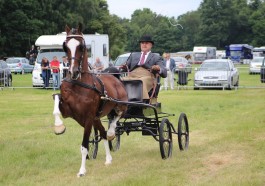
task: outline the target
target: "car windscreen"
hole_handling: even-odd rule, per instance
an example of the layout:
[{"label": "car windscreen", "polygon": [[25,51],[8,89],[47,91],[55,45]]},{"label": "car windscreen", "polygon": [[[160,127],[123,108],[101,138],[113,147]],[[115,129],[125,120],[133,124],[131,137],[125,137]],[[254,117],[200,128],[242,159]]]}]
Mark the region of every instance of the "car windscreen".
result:
[{"label": "car windscreen", "polygon": [[124,64],[128,58],[127,56],[125,57],[118,57],[114,63],[115,66],[120,66]]},{"label": "car windscreen", "polygon": [[6,63],[12,64],[13,63],[19,63],[20,62],[19,59],[9,58],[6,60]]},{"label": "car windscreen", "polygon": [[41,50],[38,54],[37,59],[37,63],[39,63],[40,64],[43,57],[45,57],[49,60],[47,61],[52,61],[54,56],[56,56],[61,63],[62,61],[62,57],[66,55],[64,51],[61,49],[52,49],[54,50],[48,49],[44,49],[46,50]]},{"label": "car windscreen", "polygon": [[263,59],[263,57],[259,58],[252,58],[254,59],[250,62],[257,62],[262,63]]},{"label": "car windscreen", "polygon": [[204,64],[203,62],[200,68],[200,71],[221,71],[225,70],[225,71],[229,70],[229,66],[228,63],[220,62],[205,62]]}]

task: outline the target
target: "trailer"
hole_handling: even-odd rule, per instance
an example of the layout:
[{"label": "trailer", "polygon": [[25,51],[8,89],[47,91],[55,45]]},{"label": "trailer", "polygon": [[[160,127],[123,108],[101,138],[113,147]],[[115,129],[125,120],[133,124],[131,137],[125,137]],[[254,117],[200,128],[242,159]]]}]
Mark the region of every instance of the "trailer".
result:
[{"label": "trailer", "polygon": [[194,58],[194,63],[197,64],[201,64],[204,60],[209,59],[216,59],[216,47],[200,46],[195,46],[193,50]]}]

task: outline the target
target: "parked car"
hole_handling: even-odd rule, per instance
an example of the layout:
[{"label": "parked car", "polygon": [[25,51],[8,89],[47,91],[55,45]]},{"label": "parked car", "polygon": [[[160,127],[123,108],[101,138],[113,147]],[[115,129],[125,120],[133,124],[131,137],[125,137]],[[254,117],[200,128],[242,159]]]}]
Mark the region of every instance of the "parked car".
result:
[{"label": "parked car", "polygon": [[265,58],[263,57],[255,57],[250,61],[249,68],[249,74],[259,74],[260,72],[261,67],[263,59]]},{"label": "parked car", "polygon": [[264,57],[262,62],[260,71],[261,83],[265,83],[265,57]]},{"label": "parked car", "polygon": [[29,60],[27,58],[21,57],[11,57],[6,59],[6,62],[9,67],[11,71],[11,72],[16,74],[18,73],[22,74],[27,73],[32,73],[34,66],[29,64]]},{"label": "parked car", "polygon": [[3,86],[12,86],[12,76],[11,71],[6,62],[2,60],[0,60],[0,85]]},{"label": "parked car", "polygon": [[[63,70],[62,57],[65,56],[65,51],[64,53],[63,49],[42,49],[39,53],[36,59],[35,65],[32,74],[32,83],[33,87],[42,87],[43,85],[42,73],[41,64],[42,58],[45,57],[47,58],[49,62],[51,62],[54,56],[58,56],[57,57],[60,62],[60,80],[62,81],[63,74]],[[51,86],[53,83],[52,74],[51,72],[51,76],[49,82]]]},{"label": "parked car", "polygon": [[192,71],[192,66],[186,58],[178,56],[179,57],[172,57],[173,60],[174,58],[176,66],[175,70],[176,74],[179,70],[183,70],[183,68],[186,72],[191,73]]},{"label": "parked car", "polygon": [[124,53],[126,54],[119,55],[113,63],[114,66],[119,69],[119,67],[125,63],[129,57],[131,53]]},{"label": "parked car", "polygon": [[194,88],[195,90],[201,88],[226,88],[231,90],[233,88],[238,86],[239,84],[239,74],[238,70],[234,66],[233,62],[231,60],[227,59],[208,59],[210,60],[205,60],[198,69],[197,68],[195,73],[194,80]]}]

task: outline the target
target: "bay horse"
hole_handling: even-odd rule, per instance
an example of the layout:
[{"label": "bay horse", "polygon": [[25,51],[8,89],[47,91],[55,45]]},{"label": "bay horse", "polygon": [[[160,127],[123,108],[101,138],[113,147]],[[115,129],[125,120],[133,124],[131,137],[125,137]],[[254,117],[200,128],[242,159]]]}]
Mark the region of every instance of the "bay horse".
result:
[{"label": "bay horse", "polygon": [[[106,158],[105,165],[111,164],[112,158],[110,152],[108,140],[114,139],[115,133],[116,123],[127,110],[127,105],[114,102],[107,99],[102,99],[107,97],[122,101],[128,101],[127,93],[123,84],[119,79],[110,74],[103,74],[99,76],[93,73],[91,68],[88,63],[88,55],[84,38],[82,32],[82,25],[79,24],[77,29],[71,29],[67,26],[65,27],[66,35],[66,39],[63,45],[63,47],[67,55],[69,63],[70,64],[68,73],[66,77],[62,82],[60,89],[60,94],[54,94],[54,109],[53,114],[55,118],[55,125],[54,130],[55,134],[62,134],[66,129],[60,117],[60,113],[65,118],[70,117],[79,123],[84,129],[83,138],[81,146],[81,153],[82,157],[81,166],[77,176],[80,177],[85,175],[86,171],[86,161],[88,154],[88,142],[92,127],[99,131],[101,139],[103,139],[106,153]],[[107,132],[101,122],[100,118],[107,115],[112,119]]]}]

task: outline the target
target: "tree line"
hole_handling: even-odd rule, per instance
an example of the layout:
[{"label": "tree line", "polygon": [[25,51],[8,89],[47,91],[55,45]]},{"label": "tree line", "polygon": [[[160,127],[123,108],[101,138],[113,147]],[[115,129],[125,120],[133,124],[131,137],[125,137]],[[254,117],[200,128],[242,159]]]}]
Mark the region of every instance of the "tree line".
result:
[{"label": "tree line", "polygon": [[[194,46],[214,46],[222,50],[226,45],[240,43],[247,43],[254,46],[264,46],[265,34],[265,4],[264,0],[203,0],[196,11],[191,11],[177,17],[168,17],[157,13],[148,8],[138,9],[133,12],[130,19],[121,18],[116,15],[110,15],[108,8],[107,0],[77,0],[73,1],[51,0],[0,0],[0,56],[24,56],[26,52],[39,36],[44,34],[53,35],[64,31],[65,24],[74,27],[79,23],[83,23],[83,34],[108,34],[110,41],[110,58],[115,59],[120,53],[135,51],[139,50],[138,40],[143,35],[150,35],[153,37],[155,44],[153,51],[159,53],[192,50]],[[181,4],[180,6],[175,8],[181,8]]]}]

